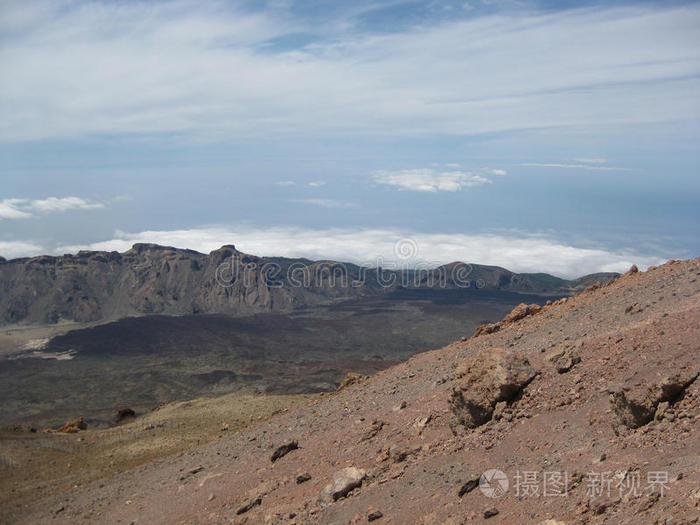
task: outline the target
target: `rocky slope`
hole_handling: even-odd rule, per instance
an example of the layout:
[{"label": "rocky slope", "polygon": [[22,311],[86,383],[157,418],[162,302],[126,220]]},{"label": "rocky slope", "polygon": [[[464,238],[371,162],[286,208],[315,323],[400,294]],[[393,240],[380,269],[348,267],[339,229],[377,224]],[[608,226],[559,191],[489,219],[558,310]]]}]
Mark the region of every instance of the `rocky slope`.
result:
[{"label": "rocky slope", "polygon": [[[567,294],[581,287],[580,281],[568,281],[544,274],[515,274],[503,268],[455,263],[433,270],[420,272],[366,271],[356,265],[325,261],[315,262],[303,259],[263,258],[245,254],[229,244],[208,254],[150,244],[137,244],[125,253],[84,251],[74,255],[34,257],[10,260],[0,259],[0,324],[23,323],[45,324],[70,321],[85,322],[114,320],[127,316],[155,314],[180,315],[204,313],[247,314],[261,312],[285,312],[301,306],[326,303],[334,299],[376,294],[401,287],[447,287],[464,286],[532,293]],[[595,278],[604,282],[616,274],[601,274]]]},{"label": "rocky slope", "polygon": [[700,494],[700,380],[700,259],[666,264],[643,273],[632,271],[603,287],[593,286],[579,295],[539,308],[519,307],[493,330],[479,330],[479,335],[418,356],[366,379],[352,381],[336,394],[176,457],[165,459],[25,508],[19,523],[333,523],[458,524],[462,523],[545,524],[611,523],[622,524],[698,523]]}]

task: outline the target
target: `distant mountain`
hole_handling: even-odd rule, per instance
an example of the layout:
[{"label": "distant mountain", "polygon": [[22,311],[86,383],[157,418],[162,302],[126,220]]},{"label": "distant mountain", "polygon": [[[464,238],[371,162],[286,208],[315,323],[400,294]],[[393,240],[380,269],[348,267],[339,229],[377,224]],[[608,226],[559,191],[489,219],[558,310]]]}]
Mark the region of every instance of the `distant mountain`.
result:
[{"label": "distant mountain", "polygon": [[517,292],[569,295],[597,281],[605,282],[618,274],[597,274],[569,281],[546,274],[517,274],[502,268],[457,262],[432,269],[418,270],[370,269],[347,263],[273,257],[258,257],[240,252],[230,244],[208,254],[152,244],[136,244],[125,253],[82,251],[74,255],[33,257],[8,260],[0,257],[0,324],[23,323],[54,323],[67,320],[81,322],[113,320],[125,317],[152,314],[181,315],[203,313],[238,315],[262,312],[285,312],[301,307],[404,288],[436,287],[451,288],[460,287]]}]

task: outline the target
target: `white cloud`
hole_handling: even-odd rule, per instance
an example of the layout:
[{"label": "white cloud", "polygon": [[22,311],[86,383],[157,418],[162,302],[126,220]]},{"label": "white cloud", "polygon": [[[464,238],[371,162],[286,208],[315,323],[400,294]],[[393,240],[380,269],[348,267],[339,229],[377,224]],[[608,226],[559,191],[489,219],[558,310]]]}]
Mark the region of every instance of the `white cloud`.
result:
[{"label": "white cloud", "polygon": [[52,197],[47,197],[49,198],[32,200],[28,199],[5,199],[0,202],[0,219],[21,219],[34,217],[35,213],[44,214],[74,210],[85,209],[96,209],[103,208],[105,204],[94,202],[90,202],[78,197],[66,197],[62,198]]},{"label": "white cloud", "polygon": [[386,171],[382,170],[373,172],[373,180],[377,183],[396,187],[405,190],[425,192],[435,192],[442,191],[455,192],[466,188],[490,183],[491,181],[485,177],[468,172],[455,170],[449,171],[440,171],[427,168],[423,169],[410,169],[395,171]]},{"label": "white cloud", "polygon": [[30,202],[29,206],[33,209],[41,213],[60,212],[79,209],[99,209],[105,206],[101,203],[92,203],[78,197],[68,197],[62,198],[51,197],[41,200],[34,200]]},{"label": "white cloud", "polygon": [[187,0],[156,2],[88,2],[24,0],[4,2],[0,30],[4,36],[0,59],[2,64],[0,140],[13,141],[124,133],[143,134],[173,133],[220,139],[290,136],[468,134],[572,126],[600,126],[696,119],[700,116],[697,94],[700,87],[699,5],[603,7],[513,14],[509,12],[418,27],[385,35],[353,32],[353,23],[337,23],[338,34],[296,50],[282,50],[264,44],[267,39],[319,30],[309,22],[237,10],[222,2],[204,3]]},{"label": "white cloud", "polygon": [[308,186],[313,187],[320,187],[325,185],[326,183],[325,181],[321,180],[317,181],[313,181],[308,183]]},{"label": "white cloud", "polygon": [[356,205],[352,203],[339,201],[331,199],[317,198],[309,198],[307,199],[299,199],[292,201],[295,202],[331,209],[336,208],[352,208]]},{"label": "white cloud", "polygon": [[433,266],[455,261],[460,261],[501,266],[517,272],[534,272],[543,271],[565,277],[575,277],[599,271],[626,271],[633,263],[643,268],[663,262],[662,258],[625,251],[612,251],[571,246],[548,237],[528,235],[452,234],[415,233],[392,229],[307,229],[292,227],[261,228],[242,225],[233,227],[223,226],[171,231],[148,231],[137,233],[116,232],[114,239],[87,245],[58,247],[53,251],[58,254],[77,251],[81,249],[126,251],[136,242],[148,242],[193,249],[206,253],[219,248],[224,244],[234,244],[239,250],[256,255],[299,257],[314,259],[327,259],[371,265],[392,263],[401,264],[406,262],[397,257],[395,248],[398,241],[408,238],[417,249],[413,261]]},{"label": "white cloud", "polygon": [[507,175],[507,171],[504,169],[492,169],[488,172],[494,175],[503,176]]},{"label": "white cloud", "polygon": [[40,245],[32,242],[18,241],[0,241],[0,256],[10,259],[19,257],[42,254],[45,250]]},{"label": "white cloud", "polygon": [[532,167],[560,168],[567,169],[579,169],[591,171],[632,171],[631,169],[627,168],[603,166],[599,166],[587,164],[554,163],[522,163],[521,166]]},{"label": "white cloud", "polygon": [[281,186],[292,186],[296,184],[295,181],[287,180],[283,181],[280,181],[275,183],[276,185]]},{"label": "white cloud", "polygon": [[19,219],[32,217],[32,214],[21,210],[20,206],[24,205],[27,201],[24,199],[5,199],[0,202],[0,220],[5,219]]}]

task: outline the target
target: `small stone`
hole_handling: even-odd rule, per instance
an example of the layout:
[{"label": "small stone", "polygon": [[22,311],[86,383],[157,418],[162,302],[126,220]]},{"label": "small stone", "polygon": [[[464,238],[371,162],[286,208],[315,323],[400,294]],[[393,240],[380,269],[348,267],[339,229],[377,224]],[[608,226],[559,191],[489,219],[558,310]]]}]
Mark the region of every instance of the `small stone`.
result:
[{"label": "small stone", "polygon": [[490,508],[490,509],[485,510],[483,514],[484,519],[487,519],[495,516],[499,514],[498,510],[494,508]]},{"label": "small stone", "polygon": [[311,475],[308,473],[304,473],[298,475],[295,480],[297,484],[301,484],[312,479]]},{"label": "small stone", "polygon": [[247,512],[253,508],[260,505],[262,502],[262,497],[256,497],[244,503],[236,512],[237,516],[243,514]]},{"label": "small stone", "polygon": [[288,454],[290,452],[299,448],[297,441],[291,441],[287,443],[278,447],[272,455],[271,458],[271,462],[274,462]]},{"label": "small stone", "polygon": [[211,501],[215,499],[215,495],[212,493],[210,493],[207,499],[209,501]]},{"label": "small stone", "polygon": [[477,477],[464,482],[461,486],[458,492],[458,496],[461,497],[475,489],[479,484],[479,477]]},{"label": "small stone", "polygon": [[393,411],[396,412],[406,408],[407,404],[405,401],[402,401],[399,405],[393,408]]},{"label": "small stone", "polygon": [[503,401],[496,403],[493,414],[492,419],[497,420],[499,420],[503,418],[505,410],[506,410],[507,406],[508,406],[506,401]]},{"label": "small stone", "polygon": [[369,440],[375,437],[383,427],[385,423],[380,420],[374,420],[368,429],[364,433],[360,440],[360,442]]},{"label": "small stone", "polygon": [[383,517],[383,513],[379,510],[375,510],[368,513],[367,518],[368,522],[371,522],[379,519]]},{"label": "small stone", "polygon": [[413,427],[416,431],[418,433],[422,432],[422,431],[432,419],[432,418],[431,414],[427,416],[421,417],[416,419],[413,424]]}]

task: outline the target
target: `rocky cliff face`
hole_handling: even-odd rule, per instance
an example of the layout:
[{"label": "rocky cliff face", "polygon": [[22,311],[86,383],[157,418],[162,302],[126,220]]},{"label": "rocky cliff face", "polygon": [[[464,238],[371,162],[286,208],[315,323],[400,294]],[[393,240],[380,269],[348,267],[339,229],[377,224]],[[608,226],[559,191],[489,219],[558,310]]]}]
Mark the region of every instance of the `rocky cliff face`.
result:
[{"label": "rocky cliff face", "polygon": [[[0,324],[19,323],[54,323],[64,320],[83,322],[118,319],[126,316],[155,314],[178,315],[198,313],[222,313],[236,315],[259,312],[288,311],[301,306],[327,302],[335,298],[345,298],[378,293],[399,287],[470,287],[540,293],[570,293],[577,286],[571,282],[543,274],[518,275],[502,268],[454,263],[434,270],[405,272],[365,270],[355,265],[332,262],[314,262],[302,259],[262,258],[240,252],[230,244],[206,255],[194,251],[148,244],[137,244],[125,253],[82,251],[74,255],[48,256],[7,260],[0,258]],[[607,280],[615,274],[602,274],[600,280]]]}]

